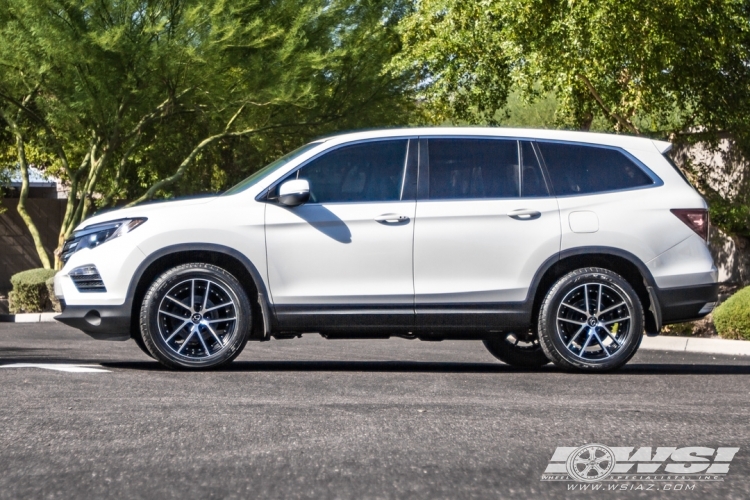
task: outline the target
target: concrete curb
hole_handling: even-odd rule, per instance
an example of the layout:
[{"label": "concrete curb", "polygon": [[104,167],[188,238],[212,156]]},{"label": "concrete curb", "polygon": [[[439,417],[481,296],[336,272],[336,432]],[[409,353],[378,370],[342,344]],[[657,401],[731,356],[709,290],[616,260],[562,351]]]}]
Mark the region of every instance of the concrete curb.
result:
[{"label": "concrete curb", "polygon": [[61,313],[51,312],[45,313],[32,313],[9,315],[0,315],[0,322],[30,323],[49,322],[55,322],[55,317]]},{"label": "concrete curb", "polygon": [[703,338],[678,337],[664,336],[656,336],[654,337],[644,337],[640,349],[679,352],[708,353],[713,354],[750,356],[750,341]]}]

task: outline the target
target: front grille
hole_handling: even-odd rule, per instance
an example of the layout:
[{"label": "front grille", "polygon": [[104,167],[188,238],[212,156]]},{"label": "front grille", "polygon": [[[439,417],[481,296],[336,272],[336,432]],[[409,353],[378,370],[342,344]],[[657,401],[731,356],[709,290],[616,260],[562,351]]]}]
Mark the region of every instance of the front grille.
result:
[{"label": "front grille", "polygon": [[100,275],[95,266],[90,265],[88,266],[83,266],[75,269],[70,272],[69,275],[79,292],[106,292],[106,288]]}]

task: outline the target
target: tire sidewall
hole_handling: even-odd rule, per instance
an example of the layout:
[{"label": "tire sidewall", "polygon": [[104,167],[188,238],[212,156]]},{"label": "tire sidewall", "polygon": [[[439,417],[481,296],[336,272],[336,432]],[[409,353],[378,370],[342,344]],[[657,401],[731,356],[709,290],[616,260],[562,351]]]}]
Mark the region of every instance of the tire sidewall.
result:
[{"label": "tire sidewall", "polygon": [[526,368],[538,368],[550,362],[541,348],[535,349],[524,349],[511,345],[505,338],[510,334],[502,334],[483,340],[483,344],[491,354],[501,361],[512,366]]},{"label": "tire sidewall", "polygon": [[[231,361],[239,354],[246,344],[251,327],[251,308],[249,300],[243,288],[236,278],[222,268],[208,264],[195,263],[178,266],[167,271],[155,280],[145,295],[141,309],[141,334],[145,344],[154,357],[170,368],[207,369],[218,367]],[[158,309],[165,295],[177,284],[188,279],[212,280],[223,286],[236,304],[235,310],[237,319],[236,324],[237,330],[227,346],[218,354],[205,359],[191,359],[177,354],[167,345],[159,330],[158,323]]]},{"label": "tire sidewall", "polygon": [[[643,336],[644,324],[643,309],[637,294],[631,285],[623,278],[607,269],[587,268],[574,271],[561,278],[549,291],[542,305],[539,317],[540,342],[546,355],[557,364],[565,368],[592,371],[607,371],[619,368],[630,360],[639,347]],[[584,284],[604,284],[616,290],[624,299],[631,312],[630,332],[623,345],[612,357],[597,361],[582,359],[569,351],[557,331],[557,314],[560,304],[570,291]]]}]

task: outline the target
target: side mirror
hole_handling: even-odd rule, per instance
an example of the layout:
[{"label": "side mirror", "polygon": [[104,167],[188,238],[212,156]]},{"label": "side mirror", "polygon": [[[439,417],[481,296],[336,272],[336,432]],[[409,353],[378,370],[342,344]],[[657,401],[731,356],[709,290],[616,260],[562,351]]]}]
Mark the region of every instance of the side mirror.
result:
[{"label": "side mirror", "polygon": [[309,182],[305,179],[297,179],[284,182],[279,188],[279,202],[285,206],[294,207],[304,204],[309,200],[310,192]]}]

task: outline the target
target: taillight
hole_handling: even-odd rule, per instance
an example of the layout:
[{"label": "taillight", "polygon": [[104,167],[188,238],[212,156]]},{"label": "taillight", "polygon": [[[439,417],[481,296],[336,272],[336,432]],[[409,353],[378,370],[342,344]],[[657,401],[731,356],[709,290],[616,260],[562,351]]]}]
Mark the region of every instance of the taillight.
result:
[{"label": "taillight", "polygon": [[679,218],[683,222],[700,236],[704,240],[708,241],[709,225],[709,220],[708,211],[704,209],[671,209],[671,212]]}]

